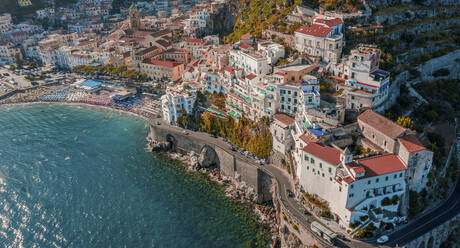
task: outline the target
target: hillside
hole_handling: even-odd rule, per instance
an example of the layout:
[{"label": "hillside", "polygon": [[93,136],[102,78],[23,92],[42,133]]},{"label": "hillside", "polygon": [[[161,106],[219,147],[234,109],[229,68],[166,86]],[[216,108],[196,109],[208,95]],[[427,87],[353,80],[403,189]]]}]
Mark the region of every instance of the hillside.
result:
[{"label": "hillside", "polygon": [[235,42],[239,40],[242,35],[249,32],[256,37],[261,37],[262,33],[262,30],[266,29],[268,25],[280,25],[283,18],[302,2],[301,0],[241,0],[237,20],[232,33],[226,37],[226,42]]}]

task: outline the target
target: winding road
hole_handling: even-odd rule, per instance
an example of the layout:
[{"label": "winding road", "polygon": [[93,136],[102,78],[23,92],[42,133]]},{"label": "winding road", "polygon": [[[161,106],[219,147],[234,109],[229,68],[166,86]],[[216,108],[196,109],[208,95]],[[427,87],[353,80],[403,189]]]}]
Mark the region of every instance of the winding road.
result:
[{"label": "winding road", "polygon": [[[220,138],[212,138],[209,134],[201,132],[195,132],[187,130],[189,136],[202,141],[210,145],[217,146],[238,158],[246,162],[257,166],[261,169],[265,171],[275,179],[278,184],[280,195],[280,200],[287,210],[290,217],[294,219],[307,230],[310,230],[310,225],[312,221],[319,220],[314,216],[310,214],[306,215],[299,209],[304,207],[294,198],[288,197],[286,193],[288,189],[294,192],[289,175],[283,170],[270,164],[266,165],[259,165],[251,158],[249,158],[236,151],[231,151],[231,145]],[[391,241],[384,245],[392,247],[397,245],[401,246],[420,236],[448,220],[460,212],[460,183],[457,183],[455,189],[446,201],[434,210],[424,214],[400,229],[389,235]],[[338,247],[351,247],[356,248],[375,247],[379,246],[374,242],[367,242],[351,239],[344,238],[338,239],[335,245]],[[173,133],[179,133],[183,134],[184,129],[170,125],[160,120],[162,129],[170,131]],[[330,246],[320,238],[317,238],[327,246]],[[318,235],[311,231],[314,236]],[[157,122],[159,118],[154,121]]]}]

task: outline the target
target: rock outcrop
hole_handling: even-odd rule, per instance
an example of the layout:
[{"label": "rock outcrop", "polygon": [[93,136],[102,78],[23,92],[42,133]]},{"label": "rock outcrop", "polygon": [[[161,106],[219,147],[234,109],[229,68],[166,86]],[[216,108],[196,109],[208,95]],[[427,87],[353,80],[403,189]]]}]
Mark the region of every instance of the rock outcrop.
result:
[{"label": "rock outcrop", "polygon": [[201,168],[208,168],[214,166],[218,166],[219,164],[219,159],[217,154],[213,148],[209,146],[204,146],[198,158],[198,162]]}]

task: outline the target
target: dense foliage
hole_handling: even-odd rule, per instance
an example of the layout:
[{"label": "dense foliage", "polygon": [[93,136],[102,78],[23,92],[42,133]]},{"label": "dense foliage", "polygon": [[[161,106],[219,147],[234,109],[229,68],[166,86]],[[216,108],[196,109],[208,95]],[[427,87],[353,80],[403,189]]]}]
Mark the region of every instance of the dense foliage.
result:
[{"label": "dense foliage", "polygon": [[226,37],[226,42],[237,42],[243,34],[250,33],[257,37],[261,37],[262,33],[262,30],[267,29],[268,25],[282,25],[286,26],[282,21],[292,10],[302,2],[301,0],[241,0],[241,6],[235,26],[232,33]]},{"label": "dense foliage", "polygon": [[251,121],[243,116],[237,123],[231,116],[223,119],[206,112],[200,116],[198,121],[200,130],[208,133],[212,133],[228,139],[236,145],[243,148],[258,157],[265,158],[269,156],[272,149],[273,140],[269,128],[269,123],[267,118],[263,118],[256,122]]},{"label": "dense foliage", "polygon": [[71,70],[74,72],[79,73],[83,73],[88,75],[99,74],[112,75],[116,75],[135,80],[140,81],[146,81],[147,79],[147,75],[145,74],[140,74],[135,70],[129,69],[128,70],[126,66],[120,66],[116,67],[111,64],[106,64],[108,65],[100,66],[96,66],[84,65],[76,66]]}]

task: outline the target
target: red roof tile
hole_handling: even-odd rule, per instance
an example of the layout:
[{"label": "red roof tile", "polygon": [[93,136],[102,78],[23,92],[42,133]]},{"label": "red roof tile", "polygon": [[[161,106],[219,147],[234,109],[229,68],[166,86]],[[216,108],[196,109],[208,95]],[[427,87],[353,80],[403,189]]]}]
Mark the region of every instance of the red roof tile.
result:
[{"label": "red roof tile", "polygon": [[365,173],[365,168],[354,162],[351,163],[347,164],[346,163],[346,167],[351,170],[352,170],[357,174]]},{"label": "red roof tile", "polygon": [[351,177],[347,177],[342,180],[344,181],[348,184],[349,184],[355,180]]},{"label": "red roof tile", "polygon": [[160,66],[169,67],[175,67],[181,65],[182,63],[170,61],[157,60],[153,59],[148,62],[151,64]]},{"label": "red roof tile", "polygon": [[304,142],[308,144],[308,143],[313,142],[315,142],[319,140],[314,136],[310,134],[307,135],[305,132],[304,135],[303,133],[300,137],[299,135],[299,139],[300,139]]},{"label": "red roof tile", "polygon": [[342,19],[338,18],[334,18],[336,19],[328,19],[330,20],[323,19],[319,19],[315,20],[315,22],[324,24],[330,27],[336,26],[343,23]]},{"label": "red roof tile", "polygon": [[240,43],[239,46],[240,48],[245,49],[249,49],[250,47],[250,46],[244,43]]},{"label": "red roof tile", "polygon": [[309,142],[302,150],[319,158],[333,165],[338,165],[340,162],[340,151],[334,148],[317,143],[313,142]]},{"label": "red roof tile", "polygon": [[189,38],[185,41],[188,43],[202,43],[202,39]]},{"label": "red roof tile", "polygon": [[357,162],[365,168],[366,172],[366,177],[378,176],[382,175],[406,170],[405,166],[402,162],[396,155],[392,154],[385,155],[379,156],[358,160]]},{"label": "red roof tile", "polygon": [[424,150],[426,150],[426,149],[423,145],[417,138],[415,135],[411,134],[410,135],[406,135],[398,139],[401,144],[407,149],[409,153],[412,153]]},{"label": "red roof tile", "polygon": [[246,76],[246,79],[247,77],[250,81],[251,80],[257,77],[255,74],[252,73]]},{"label": "red roof tile", "polygon": [[301,33],[308,35],[311,35],[317,37],[325,37],[333,30],[332,28],[328,28],[318,24],[313,24],[310,26],[302,26],[297,29],[296,32]]}]

